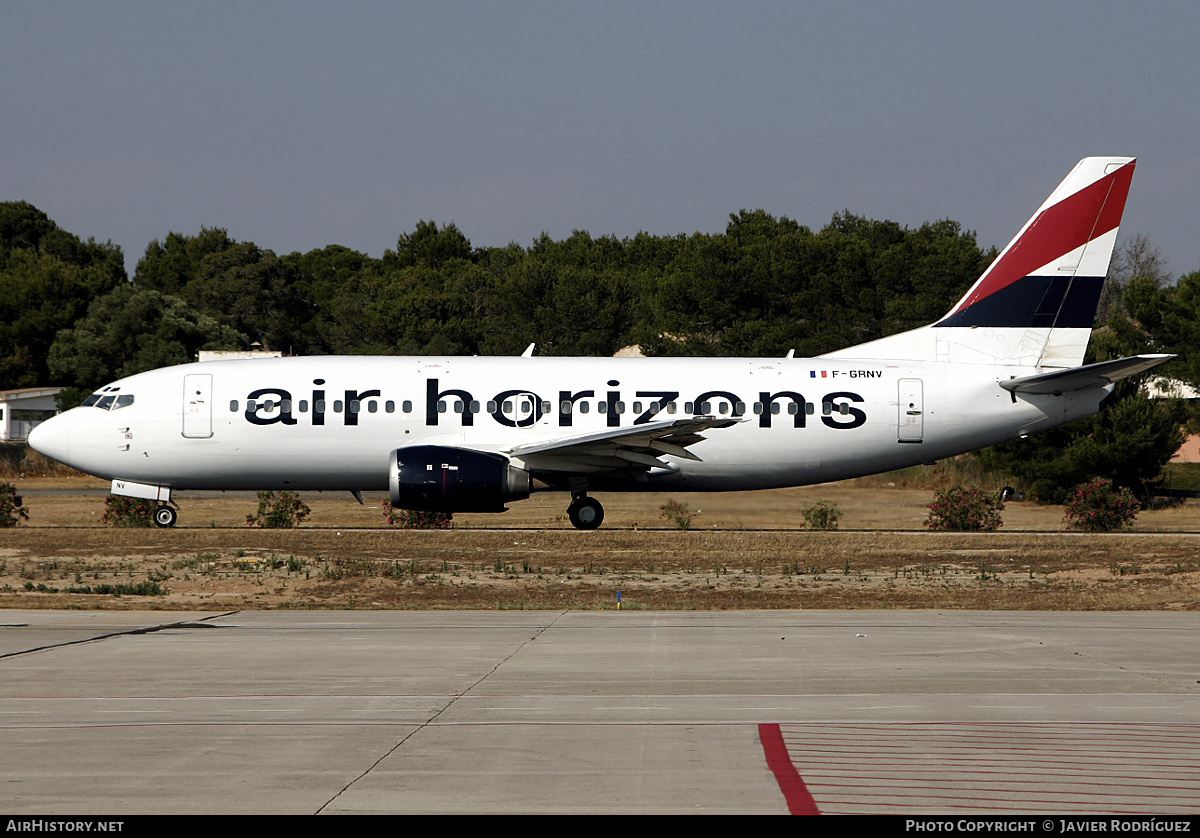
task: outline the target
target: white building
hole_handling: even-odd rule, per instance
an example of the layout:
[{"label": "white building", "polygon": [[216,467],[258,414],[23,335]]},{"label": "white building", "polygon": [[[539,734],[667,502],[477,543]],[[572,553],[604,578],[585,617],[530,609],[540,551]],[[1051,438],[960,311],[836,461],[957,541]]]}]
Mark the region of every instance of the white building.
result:
[{"label": "white building", "polygon": [[25,441],[33,427],[59,413],[55,398],[62,390],[61,386],[49,388],[28,388],[0,391],[0,441]]},{"label": "white building", "polygon": [[282,351],[252,350],[199,350],[198,355],[198,362],[226,360],[269,358],[282,357]]}]

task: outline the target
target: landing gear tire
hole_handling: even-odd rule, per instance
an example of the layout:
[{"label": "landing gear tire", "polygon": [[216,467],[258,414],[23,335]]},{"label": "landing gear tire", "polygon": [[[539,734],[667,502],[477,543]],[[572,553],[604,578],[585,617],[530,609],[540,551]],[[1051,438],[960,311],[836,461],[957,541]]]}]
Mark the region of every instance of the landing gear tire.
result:
[{"label": "landing gear tire", "polygon": [[596,529],[601,525],[604,515],[603,508],[599,501],[589,497],[582,496],[574,499],[567,510],[568,517],[575,528],[585,530]]},{"label": "landing gear tire", "polygon": [[153,514],[154,523],[161,528],[169,528],[175,526],[177,518],[177,511],[170,506],[166,505],[158,505]]}]

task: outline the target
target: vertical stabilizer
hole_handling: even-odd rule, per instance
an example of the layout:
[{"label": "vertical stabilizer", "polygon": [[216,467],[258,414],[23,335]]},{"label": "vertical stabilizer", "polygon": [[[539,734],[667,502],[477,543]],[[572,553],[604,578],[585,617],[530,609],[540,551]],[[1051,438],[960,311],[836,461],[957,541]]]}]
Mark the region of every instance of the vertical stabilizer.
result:
[{"label": "vertical stabilizer", "polygon": [[1092,157],[1081,160],[959,302],[936,324],[833,353],[829,357],[921,360],[1063,368],[1081,365],[1115,243],[1136,160],[1126,157]]}]

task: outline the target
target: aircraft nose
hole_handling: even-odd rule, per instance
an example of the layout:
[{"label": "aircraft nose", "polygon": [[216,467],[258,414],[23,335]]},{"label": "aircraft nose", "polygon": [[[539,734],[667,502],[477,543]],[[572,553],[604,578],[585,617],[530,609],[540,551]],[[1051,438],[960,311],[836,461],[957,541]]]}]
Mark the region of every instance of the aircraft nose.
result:
[{"label": "aircraft nose", "polygon": [[64,463],[68,463],[69,453],[69,424],[63,421],[61,417],[56,416],[39,424],[31,430],[27,441],[30,447],[48,457]]}]

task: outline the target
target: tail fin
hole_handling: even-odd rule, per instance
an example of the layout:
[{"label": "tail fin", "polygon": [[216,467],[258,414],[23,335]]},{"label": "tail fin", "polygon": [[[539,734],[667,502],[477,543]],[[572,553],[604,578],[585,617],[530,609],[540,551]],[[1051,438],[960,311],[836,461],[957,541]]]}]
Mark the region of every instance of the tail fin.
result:
[{"label": "tail fin", "polygon": [[1115,243],[1136,160],[1126,157],[1091,157],[1079,162],[967,293],[940,321],[925,327],[833,353],[825,357],[941,361],[1063,368],[1081,365]]}]

